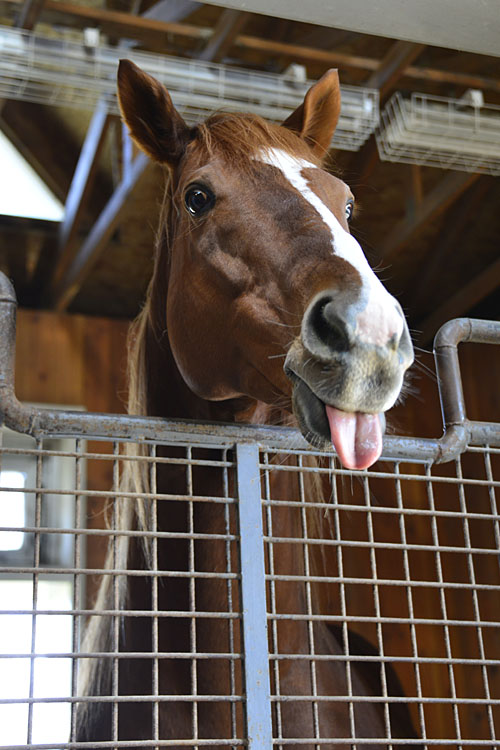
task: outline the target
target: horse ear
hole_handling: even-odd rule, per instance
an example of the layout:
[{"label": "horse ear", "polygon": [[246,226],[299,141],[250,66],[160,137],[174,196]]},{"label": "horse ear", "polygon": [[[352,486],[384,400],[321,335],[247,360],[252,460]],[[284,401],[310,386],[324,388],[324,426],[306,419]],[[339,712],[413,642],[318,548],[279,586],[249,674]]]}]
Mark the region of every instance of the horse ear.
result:
[{"label": "horse ear", "polygon": [[295,131],[309,144],[318,156],[324,156],[328,150],[338,121],[341,103],[340,89],[338,71],[334,69],[330,69],[308,90],[302,104],[288,117],[283,126]]},{"label": "horse ear", "polygon": [[189,128],[174,107],[170,95],[164,86],[129,60],[120,60],[118,71],[118,98],[123,120],[127,124],[131,136],[142,150],[155,161],[173,166],[178,163],[182,156],[189,139]]}]

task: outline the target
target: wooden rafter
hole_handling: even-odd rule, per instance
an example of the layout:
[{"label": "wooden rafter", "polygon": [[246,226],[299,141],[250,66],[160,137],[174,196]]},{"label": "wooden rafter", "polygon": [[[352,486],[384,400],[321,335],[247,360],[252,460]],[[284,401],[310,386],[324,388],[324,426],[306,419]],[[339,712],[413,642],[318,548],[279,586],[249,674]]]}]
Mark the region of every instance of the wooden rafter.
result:
[{"label": "wooden rafter", "polygon": [[116,189],[95,223],[91,231],[71,262],[58,286],[54,291],[52,299],[52,306],[59,311],[65,310],[76,295],[114,232],[128,206],[129,197],[139,178],[145,170],[149,162],[148,157],[141,153],[135,158],[130,170]]},{"label": "wooden rafter", "polygon": [[[379,89],[380,101],[385,101],[392,92],[400,79],[405,73],[410,63],[414,61],[423,50],[425,45],[401,41],[397,41],[392,45],[384,58],[380,63],[378,67],[368,79],[366,83],[368,87]],[[359,198],[379,160],[375,137],[372,135],[358,152],[353,155],[347,168],[352,182],[358,185],[357,196]]]},{"label": "wooden rafter", "polygon": [[64,201],[70,185],[72,176],[79,152],[77,144],[64,127],[52,107],[28,102],[10,100],[5,103],[0,122],[2,130],[21,154],[37,173],[59,200]]},{"label": "wooden rafter", "polygon": [[388,52],[380,64],[379,68],[372,74],[366,83],[368,87],[375,88],[379,90],[380,101],[383,102],[394,89],[398,81],[412,62],[418,57],[425,47],[425,45],[403,41],[397,41],[390,48]]},{"label": "wooden rafter", "polygon": [[418,285],[407,291],[408,301],[407,306],[412,312],[412,316],[416,317],[420,309],[426,309],[429,304],[439,293],[439,277],[442,272],[444,273],[447,265],[455,257],[467,226],[471,221],[488,191],[492,187],[493,179],[483,176],[477,180],[470,190],[455,203],[439,236],[433,243],[433,249],[420,271]]},{"label": "wooden rafter", "polygon": [[24,0],[21,8],[15,19],[14,26],[28,30],[32,30],[37,22],[44,5],[45,0]]},{"label": "wooden rafter", "polygon": [[[96,108],[89,126],[66,200],[64,218],[60,226],[57,261],[52,273],[51,290],[57,288],[72,258],[72,252],[74,248],[74,240],[78,225],[83,215],[90,194],[97,169],[99,155],[102,149],[109,122],[108,108],[105,101],[100,101]],[[47,295],[51,297],[51,291]]]},{"label": "wooden rafter", "polygon": [[463,316],[474,306],[480,302],[500,286],[500,259],[498,259],[460,289],[434,311],[423,321],[417,325],[421,332],[418,342],[425,344],[429,342],[443,323],[450,319]]},{"label": "wooden rafter", "polygon": [[379,248],[379,256],[386,262],[392,260],[397,253],[402,249],[425,223],[430,221],[443,212],[469,187],[478,179],[478,175],[464,172],[449,172],[421,202],[412,216],[407,216],[398,223]]},{"label": "wooden rafter", "polygon": [[197,56],[198,59],[214,62],[220,61],[227,53],[230,48],[233,44],[235,39],[246,23],[250,14],[244,12],[231,9],[225,9],[222,13],[215,27],[212,35],[205,47]]}]

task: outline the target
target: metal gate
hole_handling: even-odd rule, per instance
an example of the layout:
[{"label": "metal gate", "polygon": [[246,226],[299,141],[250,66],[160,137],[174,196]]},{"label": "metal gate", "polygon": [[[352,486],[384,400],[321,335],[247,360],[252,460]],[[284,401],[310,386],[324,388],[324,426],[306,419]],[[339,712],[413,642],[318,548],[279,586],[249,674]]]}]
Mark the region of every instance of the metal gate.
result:
[{"label": "metal gate", "polygon": [[[441,331],[435,344],[446,434],[439,440],[386,437],[383,460],[366,472],[342,470],[334,455],[312,450],[294,429],[182,423],[157,419],[37,409],[19,404],[13,392],[15,297],[4,277],[0,286],[0,411],[3,415],[0,502],[14,513],[0,533],[0,748],[148,747],[313,748],[399,746],[496,748],[500,743],[500,514],[499,510],[500,428],[497,424],[472,422],[466,418],[457,354],[460,340],[500,343],[500,324],[468,320],[453,321]],[[136,496],[123,491],[119,481],[126,465],[136,462],[147,469],[153,520],[147,533],[116,527],[116,508]],[[111,737],[103,742],[81,743],[74,741],[75,706],[99,702],[111,706]],[[124,569],[118,551],[119,539],[145,537],[152,562],[148,571]],[[110,689],[100,697],[79,695],[78,672],[96,660],[105,665]],[[149,650],[119,651],[120,631],[127,619],[139,617],[150,625]],[[170,693],[160,679],[161,665],[170,659],[187,663],[191,688],[189,694]],[[81,635],[91,614],[110,622],[111,644],[97,652],[87,652]],[[151,718],[151,736],[120,740],[120,727],[134,708],[147,703]],[[125,578],[131,586],[137,577],[150,582],[149,605],[146,610],[120,603],[119,589]],[[181,608],[162,610],[157,603],[166,580],[188,580],[188,595]],[[165,531],[156,527],[157,510],[165,503],[182,503],[187,524],[180,530]],[[160,714],[165,706],[189,716],[189,727],[175,739],[162,739]],[[171,539],[188,546],[189,570],[166,569],[160,546]],[[156,477],[165,465],[182,467],[184,490],[169,494],[156,493]],[[119,695],[122,671],[139,673],[146,660],[151,678],[147,691]],[[348,729],[344,736],[325,737],[322,719],[325,711],[344,712]],[[361,695],[354,677],[358,664],[373,665],[380,689]],[[164,618],[179,619],[185,630],[185,645],[165,644],[160,636]],[[203,620],[219,620],[221,639],[208,650],[196,642]],[[362,715],[369,703],[381,706],[383,734],[366,734]],[[195,477],[201,465],[216,474],[222,490],[216,497],[201,491]],[[317,638],[316,623],[327,622],[338,635],[339,653],[326,652]],[[224,737],[207,736],[203,729],[208,712],[215,710],[226,714]],[[92,609],[101,577],[110,576],[115,605]],[[212,508],[219,525],[211,535],[197,531],[196,520],[200,506]],[[294,737],[287,728],[296,711],[307,717],[308,736]],[[225,676],[216,694],[205,689],[206,675],[223,664]],[[224,606],[212,609],[202,587],[222,585]],[[287,688],[290,669],[307,676],[307,689],[295,694]],[[398,706],[408,711],[415,729],[395,730]],[[335,669],[340,676],[336,690],[325,694],[325,671]],[[217,544],[218,564],[208,568],[200,551]],[[294,508],[296,523],[287,529],[280,523],[285,509]],[[297,612],[287,604],[300,588],[305,608]],[[285,648],[284,632],[293,633],[300,647],[292,652]],[[111,562],[104,570],[104,549],[110,542]],[[135,456],[125,445],[140,446]]]}]

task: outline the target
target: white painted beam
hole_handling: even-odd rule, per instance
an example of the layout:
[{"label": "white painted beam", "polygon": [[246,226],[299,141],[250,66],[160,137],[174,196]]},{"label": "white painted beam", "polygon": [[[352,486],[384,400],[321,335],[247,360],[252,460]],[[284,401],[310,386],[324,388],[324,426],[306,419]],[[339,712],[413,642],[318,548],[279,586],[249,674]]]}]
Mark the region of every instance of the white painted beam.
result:
[{"label": "white painted beam", "polygon": [[500,56],[500,0],[203,0],[215,5],[337,28],[459,50],[491,55]]}]

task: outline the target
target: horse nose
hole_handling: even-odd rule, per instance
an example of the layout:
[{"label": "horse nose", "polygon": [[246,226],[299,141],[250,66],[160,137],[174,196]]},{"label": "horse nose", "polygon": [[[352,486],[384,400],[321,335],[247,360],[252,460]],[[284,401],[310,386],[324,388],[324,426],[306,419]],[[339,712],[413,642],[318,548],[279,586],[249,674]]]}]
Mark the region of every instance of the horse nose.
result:
[{"label": "horse nose", "polygon": [[347,352],[362,343],[371,346],[377,346],[388,351],[397,351],[405,337],[406,323],[400,307],[396,300],[387,292],[387,299],[380,302],[371,302],[361,312],[355,305],[347,303],[336,291],[327,291],[317,296],[309,306],[303,318],[302,331],[303,344],[312,355],[321,360],[329,361],[333,356]]}]

